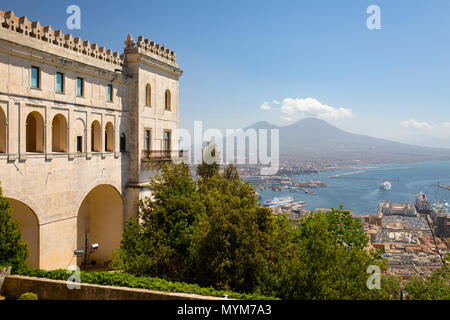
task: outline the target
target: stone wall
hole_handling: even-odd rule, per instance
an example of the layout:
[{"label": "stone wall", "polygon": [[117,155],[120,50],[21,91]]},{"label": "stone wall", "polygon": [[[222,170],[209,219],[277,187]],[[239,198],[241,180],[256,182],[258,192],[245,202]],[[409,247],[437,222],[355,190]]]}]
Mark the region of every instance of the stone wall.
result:
[{"label": "stone wall", "polygon": [[121,287],[96,285],[92,284],[80,284],[80,289],[68,289],[66,281],[37,278],[13,275],[5,277],[3,285],[0,289],[0,294],[8,299],[16,299],[22,294],[26,292],[32,292],[37,294],[39,300],[223,300],[220,298],[196,295],[192,294],[176,293]]}]

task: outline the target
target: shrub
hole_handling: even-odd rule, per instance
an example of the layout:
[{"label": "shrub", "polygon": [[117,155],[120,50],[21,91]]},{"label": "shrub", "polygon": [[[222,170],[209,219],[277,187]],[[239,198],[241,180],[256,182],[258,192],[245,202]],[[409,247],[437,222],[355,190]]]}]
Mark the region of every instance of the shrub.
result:
[{"label": "shrub", "polygon": [[19,298],[17,299],[20,300],[38,300],[38,298],[36,294],[31,292],[27,292],[22,294],[21,294]]},{"label": "shrub", "polygon": [[20,228],[17,222],[12,219],[12,210],[9,201],[2,195],[2,191],[0,186],[0,266],[13,267],[14,270],[25,266],[29,251],[26,243],[22,240],[22,236]]},{"label": "shrub", "polygon": [[[196,284],[192,284],[181,282],[173,282],[162,279],[142,276],[136,276],[126,273],[118,272],[114,273],[104,272],[91,272],[87,273],[81,270],[81,282],[85,283],[114,286],[154,290],[158,291],[173,292],[202,295],[206,296],[221,297],[227,296],[232,299],[255,300],[272,300],[275,298],[254,294],[247,294],[215,289],[211,287],[201,287]],[[24,269],[16,270],[15,274],[27,276],[57,280],[67,280],[68,274],[66,270],[61,269],[50,271],[46,271],[38,269]]]}]

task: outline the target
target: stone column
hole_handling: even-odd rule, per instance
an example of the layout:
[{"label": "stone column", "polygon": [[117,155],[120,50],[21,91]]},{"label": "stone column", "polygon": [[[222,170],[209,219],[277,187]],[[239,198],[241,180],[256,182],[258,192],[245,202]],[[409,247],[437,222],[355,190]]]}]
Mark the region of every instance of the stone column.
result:
[{"label": "stone column", "polygon": [[85,141],[86,151],[86,155],[87,159],[90,159],[92,157],[91,148],[91,114],[90,110],[87,110],[86,115],[85,138],[86,142]]},{"label": "stone column", "polygon": [[7,101],[5,116],[6,114],[7,138],[7,152],[9,161],[14,161],[18,158],[19,150],[19,138],[20,122],[19,114],[20,104],[16,103],[12,100]]},{"label": "stone column", "polygon": [[26,160],[26,113],[25,106],[23,102],[19,102],[21,103],[17,103],[19,111],[19,160]]},{"label": "stone column", "polygon": [[51,160],[53,158],[52,149],[52,126],[51,111],[50,113],[51,108],[47,105],[45,108],[44,115],[44,151],[47,160]]}]

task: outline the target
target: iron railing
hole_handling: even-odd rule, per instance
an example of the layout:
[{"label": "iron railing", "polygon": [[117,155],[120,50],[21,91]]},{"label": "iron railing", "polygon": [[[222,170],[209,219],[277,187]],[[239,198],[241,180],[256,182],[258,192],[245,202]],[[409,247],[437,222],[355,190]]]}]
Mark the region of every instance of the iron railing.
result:
[{"label": "iron railing", "polygon": [[141,157],[142,161],[170,161],[180,159],[184,157],[188,151],[184,150],[142,150],[142,152]]}]

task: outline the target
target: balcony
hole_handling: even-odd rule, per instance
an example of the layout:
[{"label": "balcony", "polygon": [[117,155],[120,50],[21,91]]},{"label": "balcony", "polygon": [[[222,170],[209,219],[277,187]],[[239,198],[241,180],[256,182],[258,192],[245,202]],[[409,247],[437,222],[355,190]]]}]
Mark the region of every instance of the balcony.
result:
[{"label": "balcony", "polygon": [[141,161],[144,162],[151,162],[170,161],[183,160],[187,155],[187,150],[142,150],[141,157]]}]

